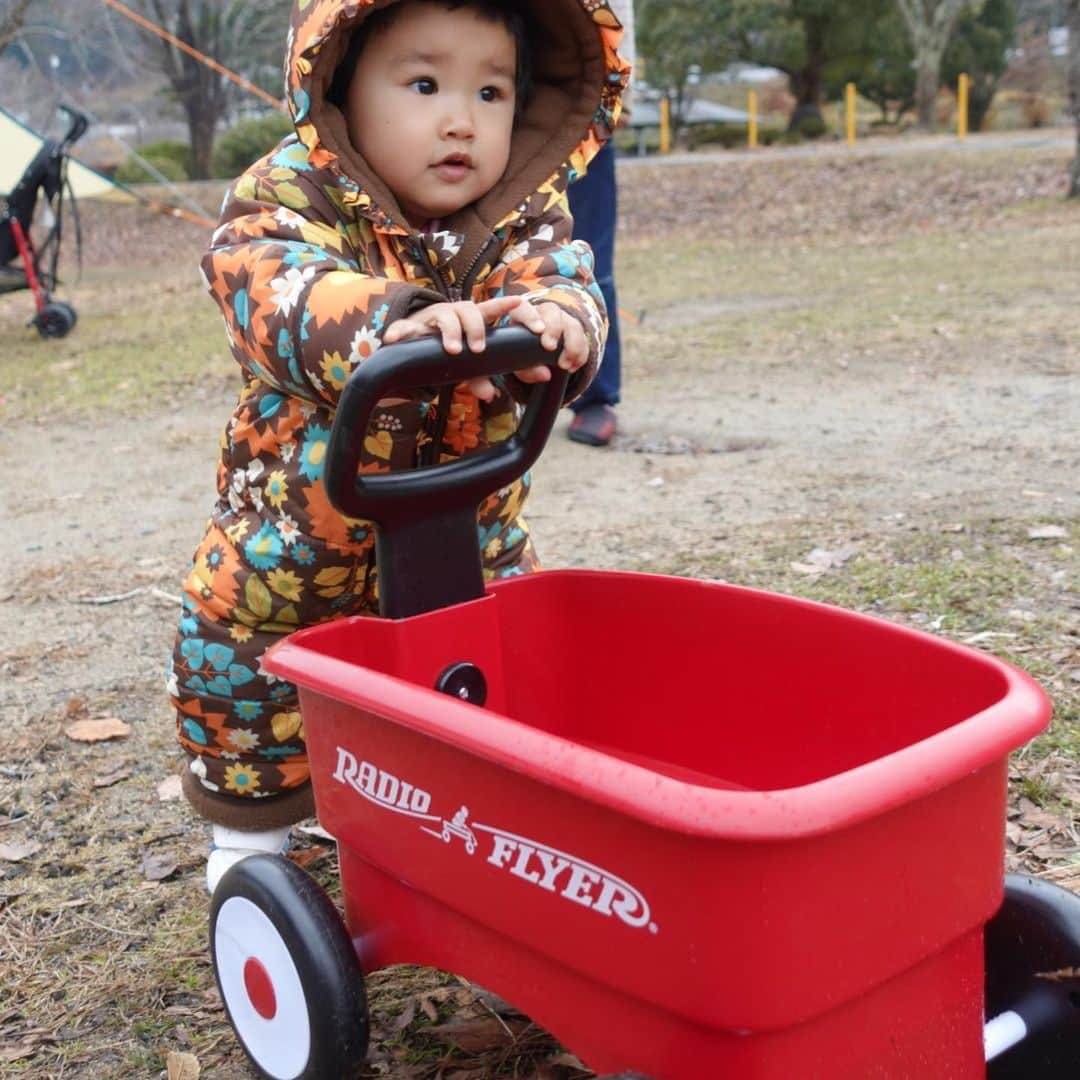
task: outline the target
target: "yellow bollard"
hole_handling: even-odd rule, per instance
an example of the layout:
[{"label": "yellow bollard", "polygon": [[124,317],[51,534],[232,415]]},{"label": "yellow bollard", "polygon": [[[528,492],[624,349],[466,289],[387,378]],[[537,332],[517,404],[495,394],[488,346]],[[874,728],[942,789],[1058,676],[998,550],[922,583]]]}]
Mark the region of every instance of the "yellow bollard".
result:
[{"label": "yellow bollard", "polygon": [[967,73],[960,73],[958,81],[957,104],[957,135],[960,140],[964,140],[968,133],[969,111],[969,97],[970,79]]},{"label": "yellow bollard", "polygon": [[856,105],[856,84],[848,81],[845,88],[845,121],[847,146],[852,147],[856,144],[857,128]]},{"label": "yellow bollard", "polygon": [[748,148],[755,149],[758,145],[758,102],[756,90],[749,90],[748,95]]},{"label": "yellow bollard", "polygon": [[671,137],[670,112],[670,103],[668,97],[662,97],[660,104],[660,143],[659,150],[661,154],[668,154],[670,151]]}]

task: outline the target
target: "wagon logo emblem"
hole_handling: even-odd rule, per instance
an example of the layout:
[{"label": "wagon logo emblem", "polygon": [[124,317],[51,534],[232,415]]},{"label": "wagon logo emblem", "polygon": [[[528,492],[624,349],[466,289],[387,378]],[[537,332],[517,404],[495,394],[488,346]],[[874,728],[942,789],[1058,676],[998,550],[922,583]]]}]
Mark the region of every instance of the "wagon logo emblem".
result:
[{"label": "wagon logo emblem", "polygon": [[439,830],[421,826],[421,831],[441,839],[446,843],[450,843],[454,836],[461,838],[469,855],[474,854],[478,845],[476,835],[467,824],[468,810],[467,806],[462,806],[449,822],[444,819]]},{"label": "wagon logo emblem", "polygon": [[431,794],[366,761],[360,762],[350,751],[338,746],[338,759],[333,778],[382,809],[421,820],[420,831],[450,846],[459,840],[467,856],[475,856],[483,844],[485,863],[528,884],[634,928],[647,928],[651,934],[659,932],[645,897],[636,887],[604,868],[542,842],[494,826],[469,821],[470,809],[464,804],[449,818],[430,813]]}]

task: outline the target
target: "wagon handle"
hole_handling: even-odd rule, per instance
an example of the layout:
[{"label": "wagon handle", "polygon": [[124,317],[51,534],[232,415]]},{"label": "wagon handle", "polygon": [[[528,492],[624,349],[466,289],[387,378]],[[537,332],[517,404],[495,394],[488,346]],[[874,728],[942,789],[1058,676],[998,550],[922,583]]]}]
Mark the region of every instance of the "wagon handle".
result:
[{"label": "wagon handle", "polygon": [[[477,507],[485,497],[522,475],[535,461],[545,445],[563,401],[569,374],[556,366],[557,354],[543,348],[538,337],[526,328],[511,327],[489,332],[484,352],[472,353],[466,345],[459,355],[446,354],[439,339],[431,336],[382,348],[353,372],[343,391],[331,429],[325,468],[326,492],[332,504],[346,516],[370,520],[375,524],[381,614],[397,619],[481,597],[484,589],[476,520]],[[360,457],[372,415],[380,401],[395,392],[457,384],[465,379],[506,374],[539,364],[550,368],[552,380],[532,385],[523,417],[515,434],[490,449],[447,463],[387,474],[359,473]]]}]

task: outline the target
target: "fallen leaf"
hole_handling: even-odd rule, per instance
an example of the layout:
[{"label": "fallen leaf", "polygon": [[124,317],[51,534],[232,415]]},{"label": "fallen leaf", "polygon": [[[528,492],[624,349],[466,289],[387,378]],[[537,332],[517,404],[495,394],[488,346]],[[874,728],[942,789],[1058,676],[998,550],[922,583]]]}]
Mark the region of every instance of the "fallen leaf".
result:
[{"label": "fallen leaf", "polygon": [[313,848],[291,850],[285,854],[289,861],[305,870],[309,870],[326,860],[330,854],[326,848],[313,847]]},{"label": "fallen leaf", "polygon": [[1062,526],[1050,525],[1028,529],[1028,539],[1034,540],[1057,539],[1065,538],[1068,534],[1066,529]]},{"label": "fallen leaf", "polygon": [[317,823],[313,825],[296,825],[292,827],[295,833],[321,841],[336,844],[336,840],[330,833]]},{"label": "fallen leaf", "polygon": [[76,741],[89,742],[97,742],[120,738],[126,738],[130,733],[131,729],[129,725],[115,717],[101,717],[103,718],[79,720],[65,728],[65,734],[70,738]]},{"label": "fallen leaf", "polygon": [[104,774],[94,779],[93,784],[94,788],[103,788],[111,786],[132,776],[130,767],[123,766],[109,773]]},{"label": "fallen leaf", "polygon": [[1080,967],[1067,967],[1055,971],[1035,973],[1035,977],[1040,979],[1057,982],[1080,979]]},{"label": "fallen leaf", "polygon": [[40,1043],[23,1043],[0,1048],[0,1061],[9,1062],[18,1061],[33,1056],[40,1047]]},{"label": "fallen leaf", "polygon": [[82,698],[72,697],[66,703],[64,709],[66,718],[71,719],[86,711],[86,703]]},{"label": "fallen leaf", "polygon": [[791,568],[797,572],[809,575],[821,575],[831,570],[841,568],[858,550],[852,546],[845,546],[835,550],[828,550],[821,548],[813,548],[803,560],[790,563]]},{"label": "fallen leaf", "polygon": [[166,1058],[167,1080],[198,1080],[201,1070],[199,1062],[195,1055],[190,1053],[169,1051]]},{"label": "fallen leaf", "polygon": [[404,1008],[401,1012],[390,1024],[387,1030],[393,1034],[397,1034],[403,1031],[414,1021],[416,1013],[417,1003],[416,998],[411,998],[406,1004]]},{"label": "fallen leaf", "polygon": [[158,800],[163,802],[174,801],[180,799],[182,795],[182,785],[180,775],[173,774],[168,776],[159,783],[156,788]]},{"label": "fallen leaf", "polygon": [[1057,829],[1063,832],[1067,829],[1067,823],[1064,817],[1033,805],[1029,807],[1021,804],[1022,813],[1021,822],[1024,827],[1030,829]]},{"label": "fallen leaf", "polygon": [[587,1072],[587,1068],[580,1059],[571,1053],[565,1051],[556,1054],[547,1060],[547,1064],[561,1066],[576,1069]]},{"label": "fallen leaf", "polygon": [[19,862],[41,850],[41,844],[33,840],[20,842],[0,844],[0,860],[11,862]]},{"label": "fallen leaf", "polygon": [[147,881],[158,882],[166,880],[175,873],[178,867],[176,859],[166,853],[147,852],[144,856],[142,863],[143,876]]},{"label": "fallen leaf", "polygon": [[443,1024],[437,1024],[425,1029],[426,1034],[444,1044],[456,1047],[466,1053],[482,1053],[498,1046],[504,1046],[515,1038],[527,1025],[525,1021],[512,1019],[505,1023],[494,1017],[481,1016],[473,1018],[461,1019],[454,1018]]}]

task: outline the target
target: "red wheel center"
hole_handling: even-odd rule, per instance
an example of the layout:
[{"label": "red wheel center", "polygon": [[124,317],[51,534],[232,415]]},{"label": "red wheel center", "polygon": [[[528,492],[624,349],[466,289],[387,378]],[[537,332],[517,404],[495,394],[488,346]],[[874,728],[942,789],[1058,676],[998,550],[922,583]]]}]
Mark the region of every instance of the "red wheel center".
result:
[{"label": "red wheel center", "polygon": [[252,957],[245,961],[243,975],[245,989],[255,1011],[265,1020],[273,1020],[277,1010],[276,997],[270,976],[265,967],[259,960]]}]

